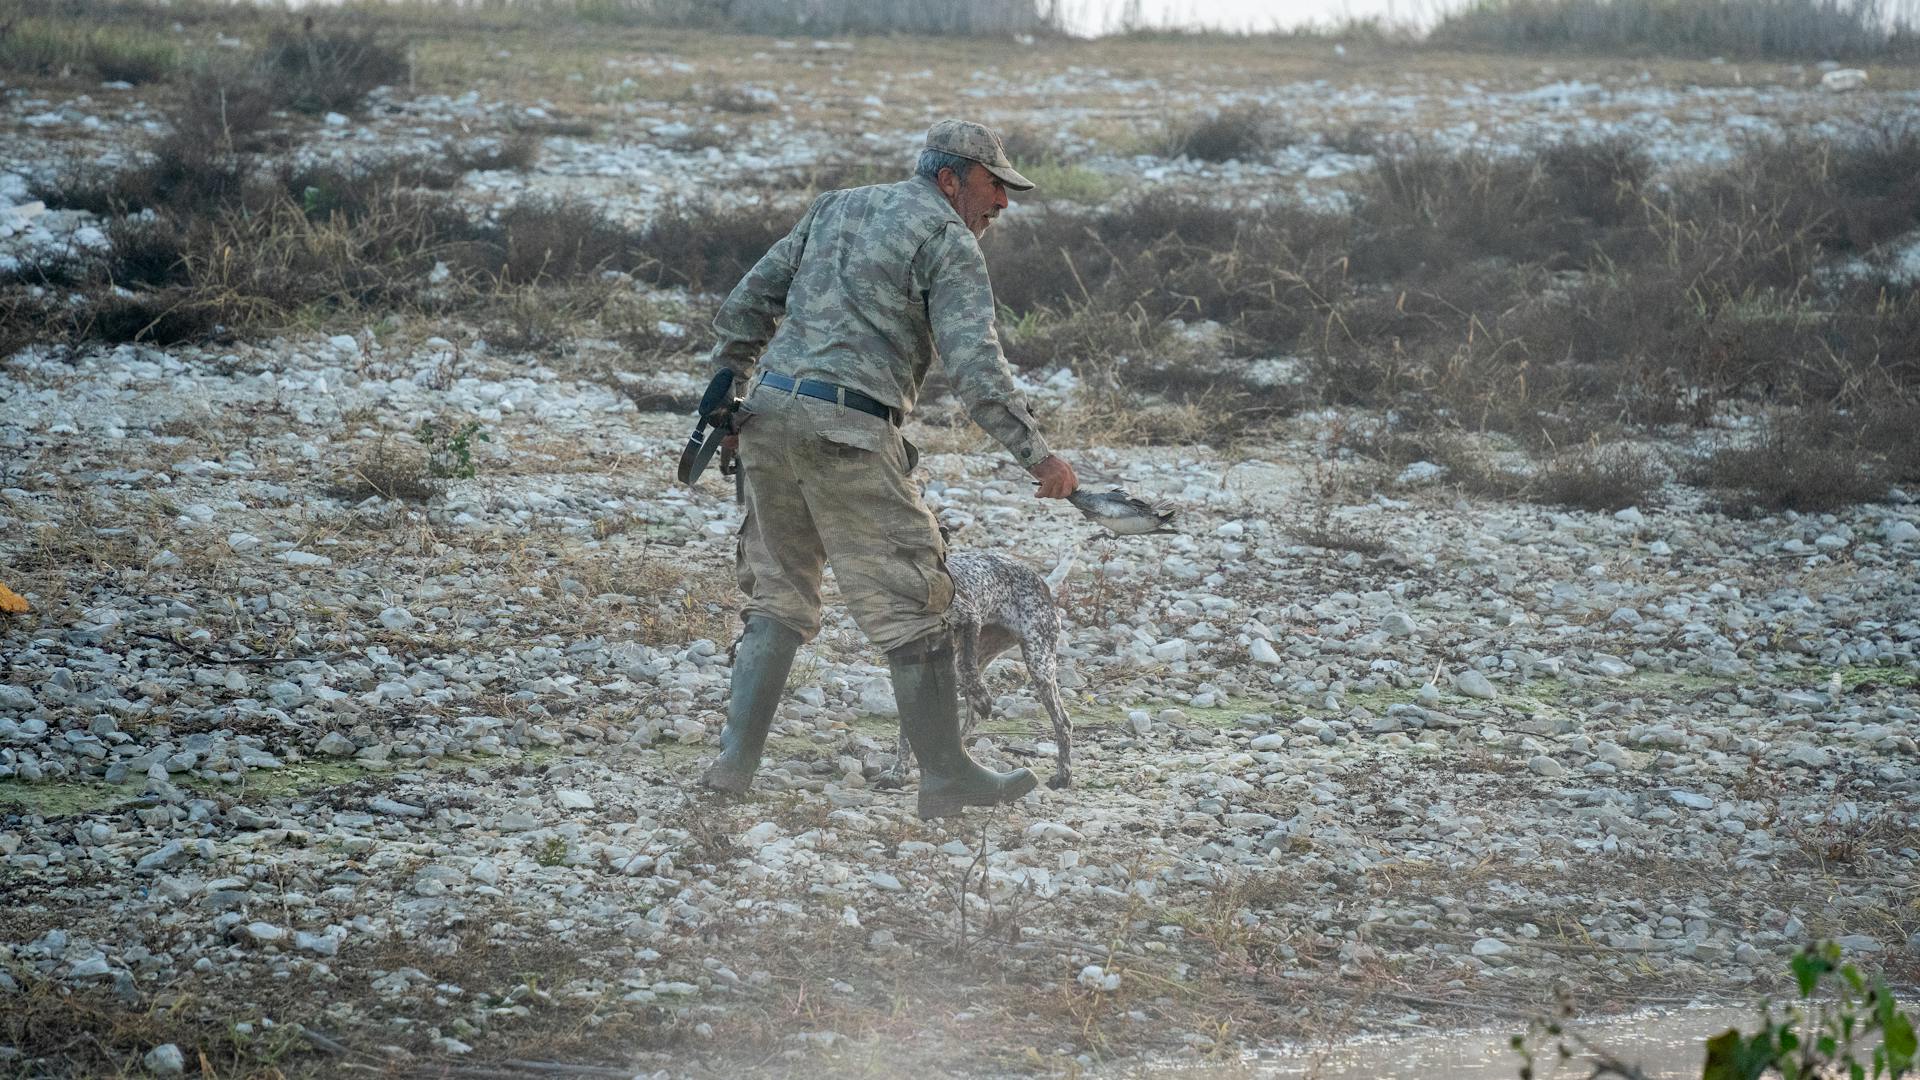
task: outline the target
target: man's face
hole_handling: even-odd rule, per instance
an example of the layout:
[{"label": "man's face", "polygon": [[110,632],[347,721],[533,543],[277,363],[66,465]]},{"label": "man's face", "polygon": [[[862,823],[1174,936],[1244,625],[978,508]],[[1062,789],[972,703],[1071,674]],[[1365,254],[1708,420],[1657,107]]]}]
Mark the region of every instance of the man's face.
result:
[{"label": "man's face", "polygon": [[969,163],[963,177],[943,170],[942,179],[953,177],[951,183],[940,183],[940,187],[950,203],[976,238],[982,236],[993,220],[1009,203],[1006,187],[1003,182],[978,163]]}]

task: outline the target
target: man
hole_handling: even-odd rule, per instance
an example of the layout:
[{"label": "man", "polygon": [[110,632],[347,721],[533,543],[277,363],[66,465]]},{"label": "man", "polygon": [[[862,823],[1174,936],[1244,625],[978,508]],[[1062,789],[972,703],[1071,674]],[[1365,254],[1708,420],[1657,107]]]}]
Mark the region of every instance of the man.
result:
[{"label": "man", "polygon": [[736,286],[716,316],[715,366],[741,386],[752,380],[737,430],[746,506],[737,561],[745,627],[736,651],[722,753],[703,779],[709,786],[739,794],[749,787],[798,646],[819,630],[821,569],[829,563],[858,626],[887,656],[904,732],[921,767],[919,816],[929,818],[1014,801],[1037,784],[1032,771],[993,772],[972,761],[961,744],[952,636],[945,617],[953,594],[937,524],[909,478],[919,454],[899,432],[936,354],[970,416],[1037,478],[1039,498],[1065,498],[1078,486],[1072,466],[1050,452],[1013,383],[997,339],[992,292],[978,238],[1007,204],[1007,191],[1034,187],[1011,166],[998,135],[978,123],[944,119],[930,127],[914,175],[900,183],[826,192]]}]

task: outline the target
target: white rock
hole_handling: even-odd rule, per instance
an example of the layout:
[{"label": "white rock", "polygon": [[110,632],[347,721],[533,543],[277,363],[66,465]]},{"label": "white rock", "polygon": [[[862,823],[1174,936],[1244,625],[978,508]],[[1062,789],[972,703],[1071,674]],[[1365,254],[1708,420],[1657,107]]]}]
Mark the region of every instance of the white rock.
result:
[{"label": "white rock", "polygon": [[1491,957],[1504,955],[1512,950],[1512,946],[1498,939],[1488,937],[1484,937],[1475,941],[1471,948],[1472,955],[1483,957]]},{"label": "white rock", "polygon": [[770,821],[763,821],[744,831],[738,838],[738,843],[743,847],[751,849],[761,847],[782,835],[782,830],[778,825]]},{"label": "white rock", "polygon": [[378,618],[381,625],[388,629],[397,631],[408,629],[415,625],[419,621],[406,608],[397,606],[387,608],[381,612]]},{"label": "white rock", "polygon": [[1537,775],[1550,778],[1563,776],[1566,771],[1565,767],[1552,757],[1543,754],[1531,757],[1528,762],[1528,768]]},{"label": "white rock", "polygon": [[1902,519],[1889,519],[1882,525],[1882,534],[1885,541],[1894,544],[1906,544],[1920,539],[1920,527],[1916,527],[1912,522]]},{"label": "white rock", "polygon": [[1282,663],[1282,658],[1270,643],[1264,639],[1256,638],[1249,647],[1249,655],[1254,662],[1265,665],[1278,665]]},{"label": "white rock", "polygon": [[184,1054],[177,1045],[170,1043],[158,1046],[147,1052],[142,1059],[143,1066],[150,1072],[162,1076],[183,1075],[185,1067]]},{"label": "white rock", "polygon": [[1842,68],[1825,73],[1821,80],[1821,88],[1829,92],[1841,93],[1861,89],[1868,84],[1868,74],[1863,70],[1855,68]]},{"label": "white rock", "polygon": [[594,808],[595,802],[588,793],[582,791],[569,789],[558,789],[555,793],[555,799],[561,808],[569,810],[582,810]]},{"label": "white rock", "polygon": [[1418,630],[1418,626],[1411,616],[1403,612],[1394,611],[1388,613],[1381,618],[1379,625],[1380,629],[1393,637],[1405,637],[1414,635]]},{"label": "white rock", "polygon": [[886,717],[898,716],[898,706],[894,691],[890,680],[884,677],[874,677],[863,684],[859,694],[859,708],[861,712],[871,715]]},{"label": "white rock", "polygon": [[1456,690],[1465,696],[1481,699],[1493,699],[1496,695],[1495,686],[1478,670],[1468,668],[1455,675],[1453,682]]},{"label": "white rock", "polygon": [[1787,764],[1816,768],[1826,767],[1832,763],[1832,757],[1828,752],[1818,747],[1802,745],[1793,748],[1787,755]]},{"label": "white rock", "polygon": [[1070,827],[1060,823],[1045,821],[1040,821],[1029,825],[1025,831],[1025,836],[1030,839],[1048,839],[1077,841],[1082,839],[1082,835]]},{"label": "white rock", "polygon": [[1672,801],[1686,807],[1698,810],[1711,810],[1715,804],[1712,798],[1699,794],[1682,790],[1673,790],[1669,794]]},{"label": "white rock", "polygon": [[1286,746],[1287,736],[1282,733],[1268,733],[1256,737],[1248,744],[1253,751],[1274,751],[1282,749]]},{"label": "white rock", "polygon": [[1182,639],[1172,639],[1154,645],[1150,650],[1150,654],[1157,660],[1164,662],[1175,662],[1185,660],[1188,654],[1188,643]]},{"label": "white rock", "polygon": [[263,921],[254,921],[246,924],[240,932],[249,940],[258,944],[276,943],[285,939],[289,935],[285,929]]},{"label": "white rock", "polygon": [[328,557],[297,550],[291,550],[278,554],[277,559],[295,567],[312,568],[326,567],[332,565],[332,560]]}]

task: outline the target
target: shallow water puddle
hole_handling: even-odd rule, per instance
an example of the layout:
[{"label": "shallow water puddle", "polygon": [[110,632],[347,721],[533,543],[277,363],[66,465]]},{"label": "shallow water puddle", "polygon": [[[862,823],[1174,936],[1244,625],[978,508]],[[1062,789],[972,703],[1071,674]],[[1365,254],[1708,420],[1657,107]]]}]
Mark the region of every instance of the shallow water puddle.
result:
[{"label": "shallow water puddle", "polygon": [[[1259,1052],[1221,1066],[1186,1066],[1121,1075],[1189,1080],[1515,1080],[1522,1061],[1509,1042],[1524,1026],[1516,1022],[1473,1029],[1403,1035],[1371,1035],[1322,1046],[1290,1046]],[[1649,1010],[1598,1020],[1580,1021],[1573,1027],[1587,1042],[1640,1069],[1648,1080],[1693,1080],[1701,1075],[1706,1039],[1731,1027],[1750,1028],[1758,1023],[1755,1007],[1692,1006],[1684,1008]],[[1592,1075],[1594,1057],[1580,1053],[1566,1063],[1558,1060],[1554,1038],[1535,1038],[1536,1078],[1584,1078]]]}]

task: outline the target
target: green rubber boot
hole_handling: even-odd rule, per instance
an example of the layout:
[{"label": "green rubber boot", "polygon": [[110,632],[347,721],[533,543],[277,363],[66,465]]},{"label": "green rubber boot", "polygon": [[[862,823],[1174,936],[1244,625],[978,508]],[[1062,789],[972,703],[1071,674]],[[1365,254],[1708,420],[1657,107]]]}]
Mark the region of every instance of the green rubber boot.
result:
[{"label": "green rubber boot", "polygon": [[750,616],[735,650],[727,721],[721,737],[722,753],[702,778],[707,786],[737,795],[746,793],[758,768],[768,733],[802,636],[773,620]]},{"label": "green rubber boot", "polygon": [[1034,789],[1038,782],[1033,772],[1024,768],[1004,773],[986,769],[972,760],[961,743],[957,681],[951,635],[943,633],[887,653],[903,731],[920,764],[921,776],[918,798],[918,815],[924,819],[956,815],[967,806],[993,806],[1013,802]]}]

